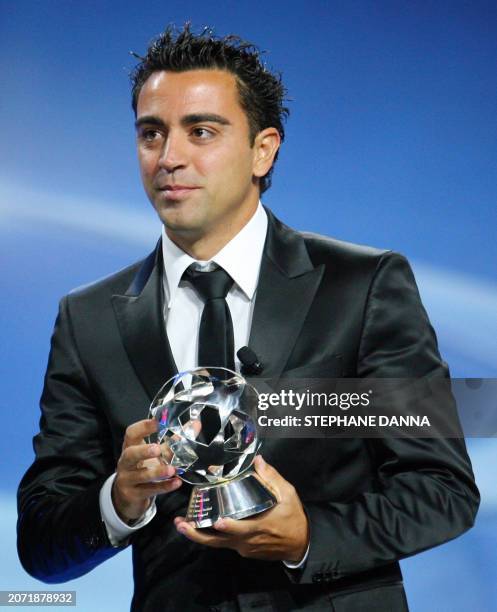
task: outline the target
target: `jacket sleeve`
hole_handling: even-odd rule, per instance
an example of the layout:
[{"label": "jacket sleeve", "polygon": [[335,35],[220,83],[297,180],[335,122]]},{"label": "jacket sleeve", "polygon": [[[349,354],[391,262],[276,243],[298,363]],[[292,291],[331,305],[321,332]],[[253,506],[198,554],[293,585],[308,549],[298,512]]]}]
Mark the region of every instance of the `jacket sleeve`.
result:
[{"label": "jacket sleeve", "polygon": [[[310,522],[311,538],[309,557],[303,571],[291,575],[292,580],[301,583],[321,581],[331,582],[335,579],[345,578],[359,572],[366,572],[445,542],[461,534],[473,525],[479,502],[479,495],[461,432],[461,437],[413,438],[388,437],[366,440],[377,476],[372,490],[360,494],[346,503],[310,503],[305,505]],[[435,335],[422,304],[410,266],[403,256],[390,252],[381,257],[370,287],[364,314],[357,366],[358,377],[418,379],[426,377],[448,377],[447,365],[440,358]],[[443,415],[458,429],[459,423],[454,400],[447,385],[448,398],[430,410],[447,412]]]},{"label": "jacket sleeve", "polygon": [[35,461],[23,477],[18,492],[17,544],[19,557],[25,570],[34,577],[48,583],[62,582],[79,577],[120,550],[111,546],[101,519],[99,505],[99,492],[104,481],[114,470],[114,461],[111,455],[110,431],[80,360],[72,332],[67,298],[62,299],[52,339],[50,355],[40,405],[41,409],[40,432],[34,438]]}]

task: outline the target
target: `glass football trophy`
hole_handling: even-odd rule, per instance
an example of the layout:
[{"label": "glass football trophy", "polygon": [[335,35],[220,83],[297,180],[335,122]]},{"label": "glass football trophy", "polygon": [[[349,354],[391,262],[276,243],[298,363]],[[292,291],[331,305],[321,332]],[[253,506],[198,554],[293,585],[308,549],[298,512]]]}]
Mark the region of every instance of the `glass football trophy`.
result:
[{"label": "glass football trophy", "polygon": [[260,445],[257,437],[256,424],[258,393],[240,374],[224,368],[201,368],[178,374],[166,382],[156,395],[150,407],[149,416],[158,422],[158,432],[149,437],[149,442],[159,444],[161,448],[161,459],[176,468],[176,475],[184,481],[194,485],[187,510],[187,520],[193,522],[198,527],[209,527],[222,517],[240,519],[265,511],[277,503],[276,498],[251,467]]}]

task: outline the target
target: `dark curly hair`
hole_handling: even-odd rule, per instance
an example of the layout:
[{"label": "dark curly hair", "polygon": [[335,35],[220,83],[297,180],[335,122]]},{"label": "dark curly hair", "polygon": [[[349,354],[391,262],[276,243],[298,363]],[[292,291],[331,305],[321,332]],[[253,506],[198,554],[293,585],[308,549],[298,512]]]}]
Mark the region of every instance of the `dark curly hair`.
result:
[{"label": "dark curly hair", "polygon": [[[188,22],[180,32],[174,26],[170,26],[151,43],[144,57],[132,53],[140,61],[131,73],[132,95],[132,106],[136,117],[138,96],[144,83],[153,72],[164,70],[174,72],[181,72],[197,69],[222,69],[231,72],[236,78],[240,104],[244,110],[248,119],[251,146],[253,146],[257,133],[268,127],[275,127],[284,141],[284,123],[290,111],[284,105],[286,90],[281,80],[281,75],[271,73],[261,61],[260,52],[256,46],[234,35],[229,35],[222,38],[215,36],[211,28],[205,27],[200,34],[193,34]],[[260,179],[260,188],[261,194],[270,187],[273,166],[265,176]]]}]

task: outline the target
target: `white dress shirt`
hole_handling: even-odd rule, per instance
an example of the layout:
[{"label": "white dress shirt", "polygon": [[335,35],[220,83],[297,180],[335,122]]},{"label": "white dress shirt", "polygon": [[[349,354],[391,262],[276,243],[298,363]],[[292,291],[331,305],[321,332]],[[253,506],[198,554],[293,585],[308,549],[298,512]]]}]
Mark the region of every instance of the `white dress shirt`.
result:
[{"label": "white dress shirt", "polygon": [[[204,303],[190,284],[181,280],[186,269],[193,264],[200,270],[209,271],[217,266],[221,267],[233,278],[234,282],[226,298],[233,322],[235,354],[242,347],[248,345],[253,310],[268,222],[266,214],[260,202],[255,213],[242,230],[209,261],[198,261],[179,248],[167,235],[164,226],[162,230],[162,249],[164,268],[163,280],[164,300],[164,317],[167,334],[175,363],[179,372],[191,369],[200,365],[197,361],[200,322]],[[156,513],[155,499],[141,519],[131,526],[123,522],[116,513],[111,498],[111,491],[115,473],[105,481],[100,493],[100,509],[111,543],[116,546],[121,545],[131,534],[151,521]],[[235,358],[235,366],[238,371],[240,367],[239,360]],[[297,567],[301,564],[286,564],[290,567]]]},{"label": "white dress shirt", "polygon": [[[260,203],[253,216],[240,232],[209,261],[197,261],[174,244],[168,237],[164,228],[162,234],[162,248],[165,271],[164,278],[164,314],[167,334],[175,362],[179,372],[191,369],[200,365],[197,361],[200,322],[204,303],[190,284],[181,280],[183,273],[192,263],[200,270],[209,271],[217,266],[221,267],[233,278],[234,282],[226,298],[233,322],[235,354],[242,347],[248,344],[254,303],[267,227],[267,215]],[[241,366],[236,359],[237,370]]]}]

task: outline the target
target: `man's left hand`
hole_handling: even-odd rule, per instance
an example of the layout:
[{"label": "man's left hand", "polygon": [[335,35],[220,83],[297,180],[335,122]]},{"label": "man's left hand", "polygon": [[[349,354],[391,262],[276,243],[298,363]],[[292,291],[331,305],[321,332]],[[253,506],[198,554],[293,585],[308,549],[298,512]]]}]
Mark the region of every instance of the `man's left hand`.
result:
[{"label": "man's left hand", "polygon": [[283,560],[288,562],[299,563],[303,558],[307,550],[309,539],[309,529],[308,520],[299,497],[293,485],[287,481],[259,455],[254,462],[257,473],[269,486],[277,498],[278,503],[270,509],[254,517],[238,520],[227,518],[220,519],[213,525],[213,529],[198,529],[181,516],[174,519],[177,530],[191,540],[200,544],[217,548],[229,548],[235,550],[243,557],[268,560]]}]

